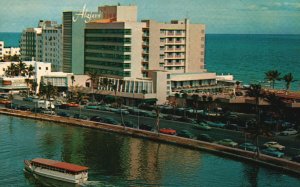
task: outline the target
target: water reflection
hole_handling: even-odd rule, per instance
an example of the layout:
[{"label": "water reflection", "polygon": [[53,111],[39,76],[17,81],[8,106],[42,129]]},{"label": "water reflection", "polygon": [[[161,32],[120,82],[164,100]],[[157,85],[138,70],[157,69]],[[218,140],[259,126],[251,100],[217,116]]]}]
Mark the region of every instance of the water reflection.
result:
[{"label": "water reflection", "polygon": [[30,179],[25,178],[23,172],[23,160],[41,157],[69,162],[89,167],[89,181],[93,181],[87,186],[187,186],[259,186],[282,186],[289,187],[300,186],[300,180],[273,170],[217,156],[202,152],[136,138],[91,129],[75,127],[65,125],[4,116],[0,116],[4,124],[0,123],[0,159],[2,160],[0,176],[0,182],[1,186],[41,186],[40,183],[36,184]]}]

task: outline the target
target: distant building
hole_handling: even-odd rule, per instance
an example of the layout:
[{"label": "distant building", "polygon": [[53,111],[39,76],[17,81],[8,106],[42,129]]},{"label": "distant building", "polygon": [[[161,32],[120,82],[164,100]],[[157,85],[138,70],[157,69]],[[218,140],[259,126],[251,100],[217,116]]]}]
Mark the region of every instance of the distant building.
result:
[{"label": "distant building", "polygon": [[0,59],[3,59],[4,57],[4,42],[2,41],[0,41]]},{"label": "distant building", "polygon": [[38,93],[41,82],[45,83],[46,84],[49,82],[53,85],[59,88],[59,91],[65,91],[67,90],[69,86],[67,77],[73,75],[69,73],[57,72],[52,72],[51,69],[51,63],[38,62],[34,61],[25,61],[22,63],[25,63],[27,67],[28,66],[32,65],[34,68],[34,75],[29,78],[28,76],[15,76],[7,77],[5,71],[6,73],[7,68],[13,63],[17,65],[20,62],[0,62],[0,91],[3,92],[17,91],[29,89],[27,87],[26,79],[30,79],[33,82],[37,82],[38,86],[36,92]]},{"label": "distant building", "polygon": [[7,47],[9,48],[4,48],[4,55],[2,56],[6,57],[5,56],[9,57],[7,56],[12,56],[16,55],[19,56],[20,54],[20,48],[16,47]]},{"label": "distant building", "polygon": [[34,59],[37,61],[50,62],[53,70],[54,71],[62,71],[62,26],[57,24],[56,22],[50,21],[45,21],[41,20],[38,25],[38,28],[30,28],[26,29],[22,32],[20,45],[21,49],[21,60],[26,61]]}]

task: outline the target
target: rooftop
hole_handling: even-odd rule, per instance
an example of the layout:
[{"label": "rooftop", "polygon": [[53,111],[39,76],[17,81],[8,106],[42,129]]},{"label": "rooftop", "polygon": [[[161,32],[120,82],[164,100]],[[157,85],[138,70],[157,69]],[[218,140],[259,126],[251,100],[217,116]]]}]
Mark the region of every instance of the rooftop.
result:
[{"label": "rooftop", "polygon": [[61,169],[64,169],[73,172],[79,172],[88,170],[88,167],[76,165],[74,164],[63,162],[48,159],[40,158],[35,158],[37,159],[33,159],[32,162],[35,163],[44,165]]}]

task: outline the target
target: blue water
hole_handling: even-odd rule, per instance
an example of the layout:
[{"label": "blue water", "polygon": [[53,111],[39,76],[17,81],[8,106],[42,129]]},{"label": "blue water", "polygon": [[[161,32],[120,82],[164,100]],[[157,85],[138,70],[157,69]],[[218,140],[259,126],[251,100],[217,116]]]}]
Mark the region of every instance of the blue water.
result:
[{"label": "blue water", "polygon": [[[300,39],[300,35],[224,35],[212,35],[208,34],[206,40],[206,67],[209,71],[218,73],[219,74],[223,73],[225,74],[230,73],[234,75],[236,79],[240,80],[247,84],[252,83],[257,83],[257,81],[264,81],[265,73],[270,70],[278,70],[282,76],[290,72],[292,73],[295,79],[299,81],[292,83],[292,90],[300,90]],[[279,83],[275,86],[278,88],[283,88],[283,82]]]},{"label": "blue water", "polygon": [[19,47],[19,42],[21,34],[22,33],[14,33],[0,32],[0,41],[4,41],[5,43],[5,47]]},{"label": "blue water", "polygon": [[[244,34],[246,35],[226,34],[207,34],[206,39],[206,68],[211,72],[216,72],[219,74],[233,74],[237,80],[243,81],[245,84],[256,83],[259,81],[264,81],[265,73],[270,70],[278,70],[282,76],[290,72],[292,73],[295,79],[299,81],[292,83],[292,90],[300,90],[300,39],[300,35],[252,35]],[[0,33],[0,40],[4,40],[6,46],[19,46],[20,33]],[[277,88],[284,88],[284,83],[279,81],[276,85]]]},{"label": "blue water", "polygon": [[51,184],[53,186],[65,186],[53,181],[43,179],[39,181],[35,180],[24,174],[23,169],[24,165],[22,160],[35,158],[39,157],[64,161],[82,165],[89,167],[89,181],[94,181],[95,186],[153,186],[176,187],[246,187],[250,186],[257,187],[300,187],[300,179],[289,175],[283,172],[238,161],[213,155],[206,152],[188,149],[172,145],[164,144],[143,139],[139,139],[112,133],[104,132],[99,130],[84,128],[9,116],[0,115],[0,157],[1,161],[0,168],[0,186],[18,186],[41,187],[40,182]]}]

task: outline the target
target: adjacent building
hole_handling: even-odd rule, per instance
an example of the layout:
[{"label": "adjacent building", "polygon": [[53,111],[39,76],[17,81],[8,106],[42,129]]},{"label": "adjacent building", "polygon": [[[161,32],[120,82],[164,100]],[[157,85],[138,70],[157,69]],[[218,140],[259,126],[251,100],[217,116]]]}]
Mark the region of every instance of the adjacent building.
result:
[{"label": "adjacent building", "polygon": [[54,71],[62,71],[62,26],[53,21],[45,21],[41,20],[39,23],[37,28],[30,28],[26,29],[22,32],[20,45],[21,51],[21,60],[28,61],[34,59],[37,61],[39,61],[51,63],[52,69]]},{"label": "adjacent building", "polygon": [[93,12],[89,13],[90,17],[86,17],[83,10],[82,12],[78,11],[67,11],[63,12],[63,24],[62,28],[63,32],[63,39],[62,56],[63,54],[62,62],[63,66],[62,68],[63,72],[69,73],[80,74],[84,74],[84,32],[85,24],[93,19],[99,19],[102,15],[97,12]]}]

